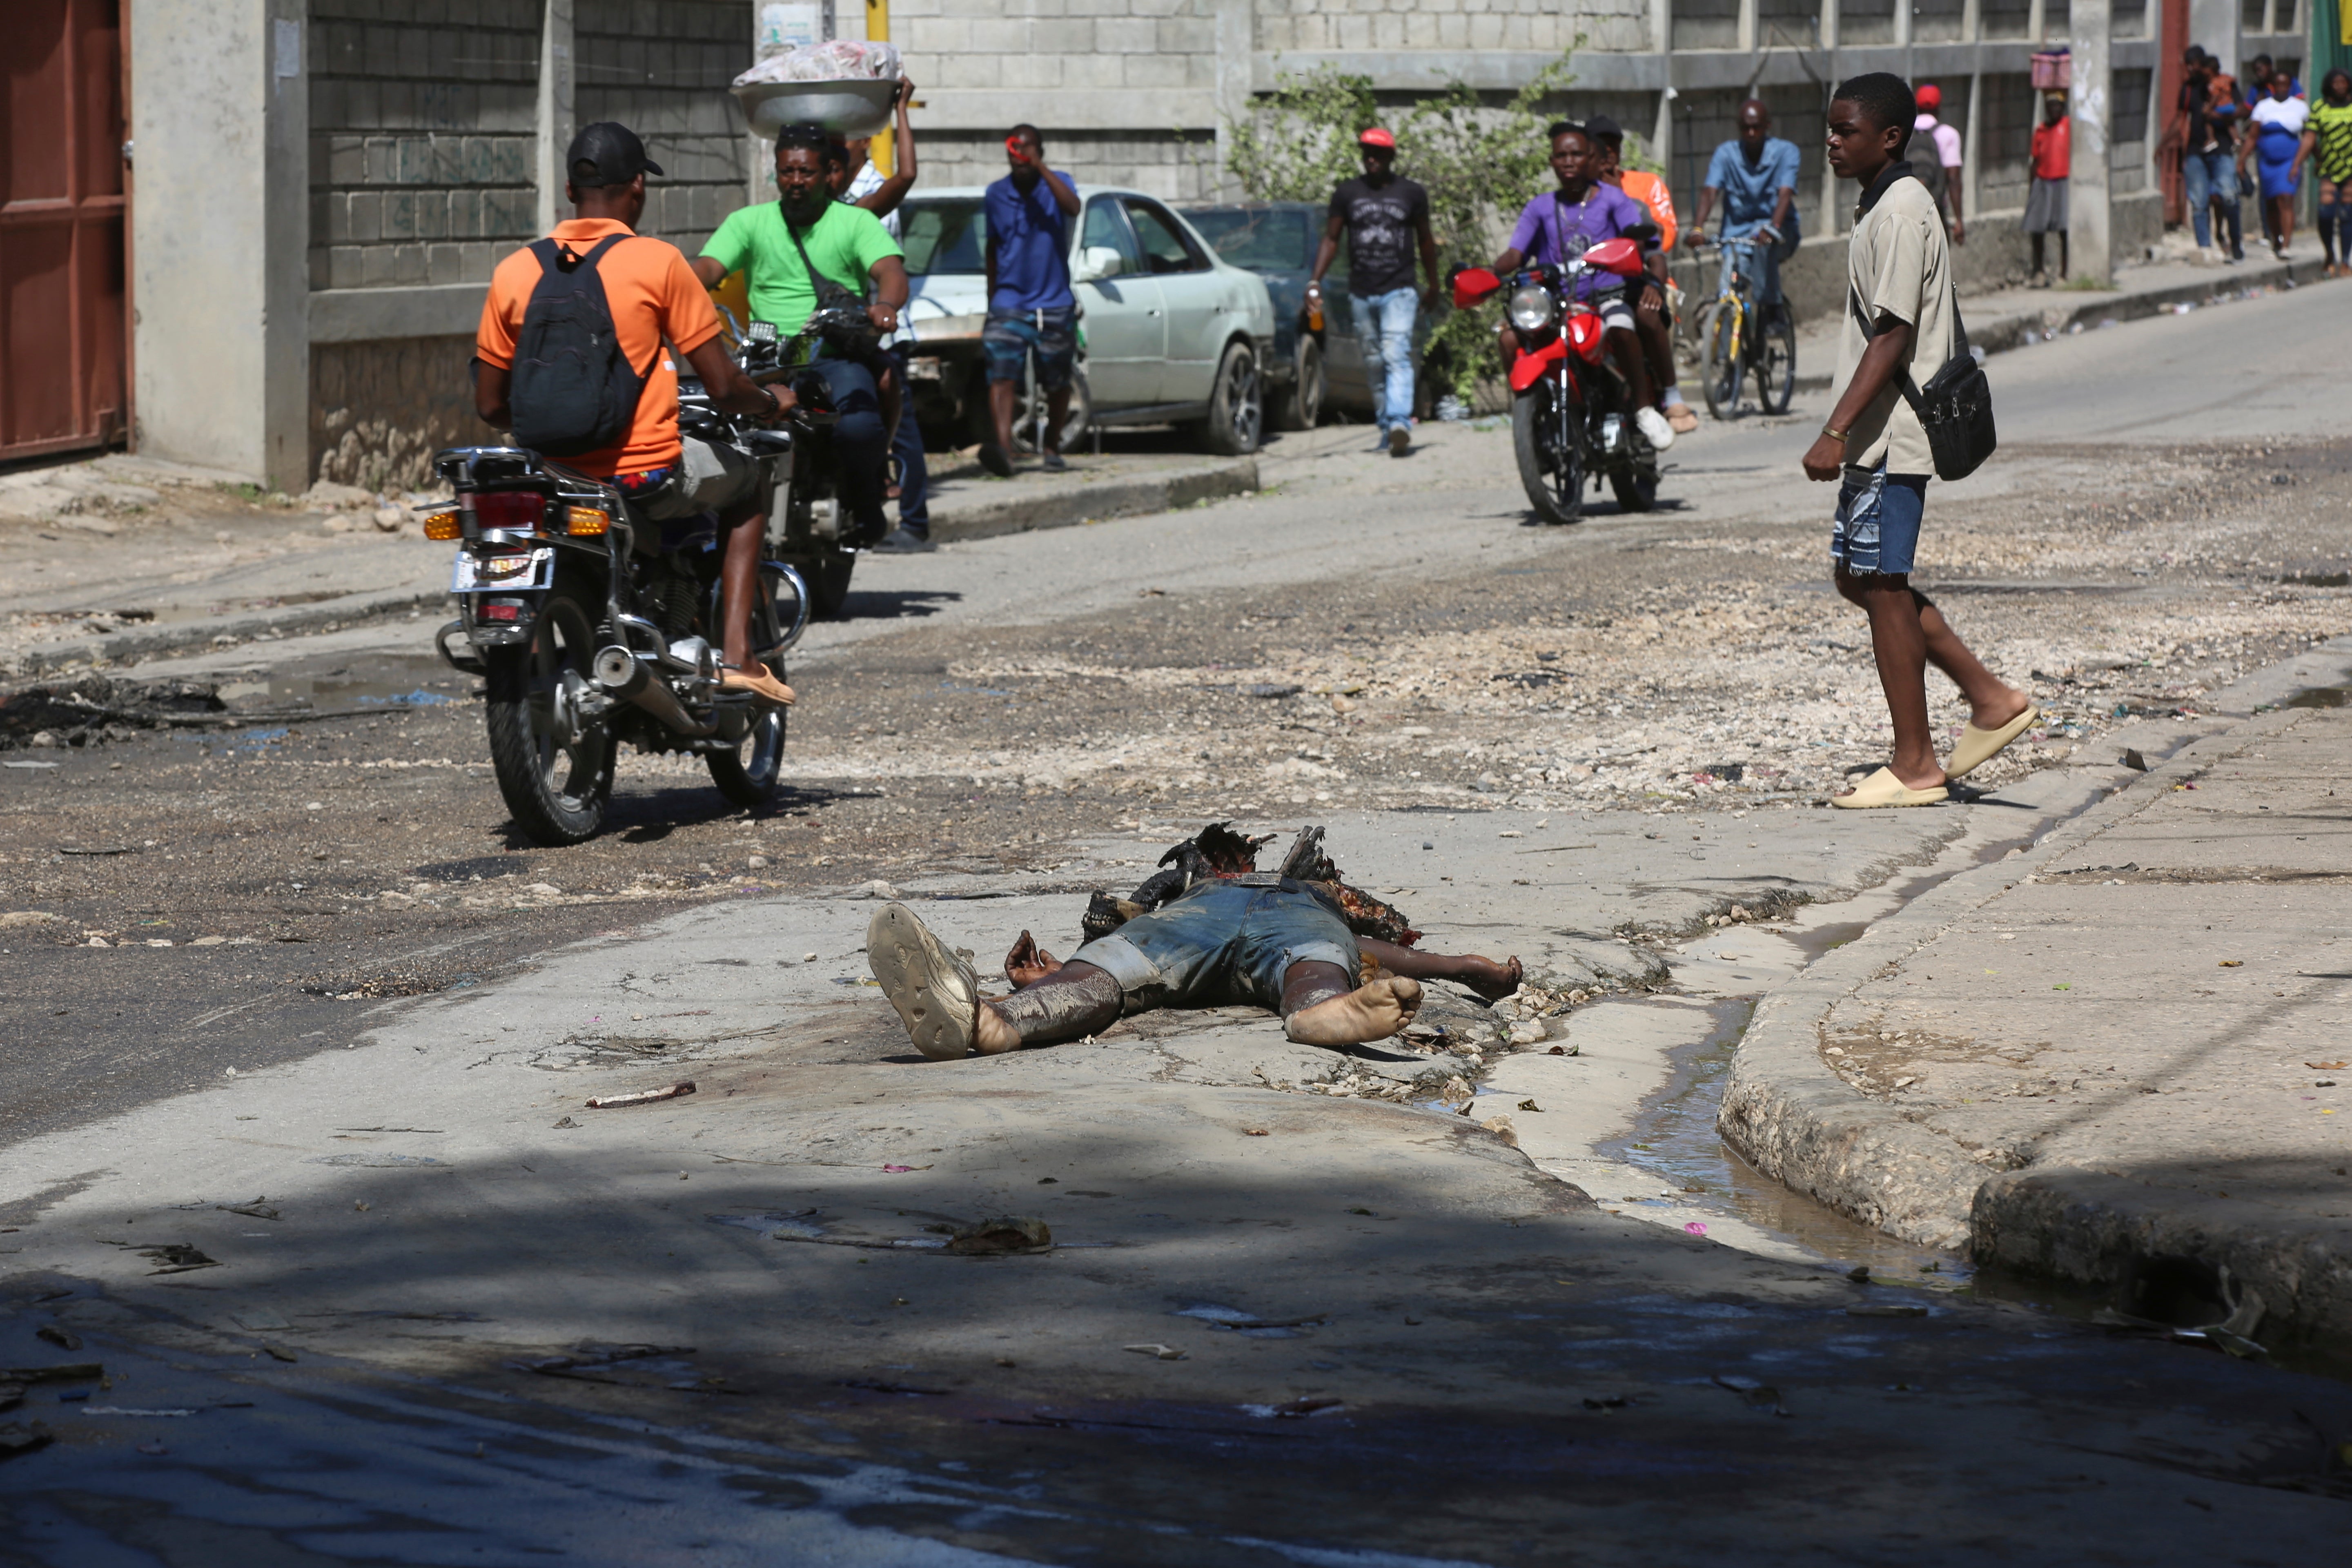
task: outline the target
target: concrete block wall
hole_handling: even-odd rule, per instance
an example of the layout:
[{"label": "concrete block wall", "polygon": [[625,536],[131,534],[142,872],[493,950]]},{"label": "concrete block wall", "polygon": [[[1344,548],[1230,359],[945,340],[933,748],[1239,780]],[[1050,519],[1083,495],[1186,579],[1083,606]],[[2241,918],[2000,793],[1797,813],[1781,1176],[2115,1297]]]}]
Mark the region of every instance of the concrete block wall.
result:
[{"label": "concrete block wall", "polygon": [[312,0],[310,28],[310,279],[313,289],[486,282],[498,258],[532,236],[532,159],[540,16],[538,0]]},{"label": "concrete block wall", "polygon": [[1633,52],[1653,48],[1648,0],[1581,0],[1570,6],[1553,0],[1256,0],[1255,46],[1260,51],[1500,50],[1557,54],[1571,47],[1581,34],[1585,48]]},{"label": "concrete block wall", "polygon": [[692,256],[728,213],[745,204],[746,125],[728,86],[752,63],[753,5],[748,0],[583,0],[574,10],[577,124],[615,120],[635,131],[666,175],[648,179],[648,203],[640,231],[669,240]]},{"label": "concrete block wall", "polygon": [[[925,89],[1212,89],[1214,85],[1216,59],[1215,0],[892,0],[891,34],[908,62],[908,74]],[[1034,118],[1043,125],[1051,104],[1042,104]]]},{"label": "concrete block wall", "polygon": [[443,447],[487,441],[493,435],[474,412],[468,370],[475,341],[468,335],[313,344],[311,351],[310,443],[314,477],[383,491],[425,488],[431,483],[430,455]]},{"label": "concrete block wall", "polygon": [[[1213,200],[1216,184],[1214,137],[1204,130],[1187,139],[1171,132],[1160,135],[1129,132],[1075,132],[1057,130],[1041,117],[1048,163],[1085,187],[1112,185],[1139,190],[1175,204]],[[1002,132],[977,132],[923,138],[919,143],[923,190],[984,185],[1004,176],[1008,168]]]}]

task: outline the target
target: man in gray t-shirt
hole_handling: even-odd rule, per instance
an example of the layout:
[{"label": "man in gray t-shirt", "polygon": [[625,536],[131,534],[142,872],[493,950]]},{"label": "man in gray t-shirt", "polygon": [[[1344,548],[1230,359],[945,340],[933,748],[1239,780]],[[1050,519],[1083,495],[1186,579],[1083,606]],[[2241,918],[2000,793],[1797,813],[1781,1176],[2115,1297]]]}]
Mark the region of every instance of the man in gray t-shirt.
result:
[{"label": "man in gray t-shirt", "polygon": [[[1990,761],[2040,717],[2029,696],[1995,678],[1956,635],[1938,609],[1909,584],[1933,464],[1931,448],[1908,397],[1954,355],[1957,312],[1945,227],[1932,198],[1903,157],[1918,112],[1913,92],[1901,79],[1882,71],[1852,78],[1835,89],[1829,114],[1828,159],[1835,174],[1863,185],[1849,244],[1848,296],[1831,418],[1802,459],[1806,476],[1818,481],[1842,480],[1831,542],[1834,581],[1840,594],[1865,612],[1895,735],[1892,760],[1831,803],[1844,808],[1927,805],[1946,800],[1949,783]],[[1970,719],[1948,761],[1938,762],[1927,710],[1924,668],[1929,661],[1953,679],[1970,705]]]},{"label": "man in gray t-shirt", "polygon": [[[1377,127],[1361,132],[1359,142],[1364,174],[1336,187],[1307,292],[1309,312],[1321,311],[1323,278],[1335,258],[1343,231],[1349,247],[1349,291],[1356,331],[1365,353],[1381,444],[1394,456],[1402,456],[1409,445],[1414,395],[1412,340],[1418,308],[1434,308],[1438,279],[1437,259],[1425,188],[1394,173],[1395,143],[1391,132]],[[1423,270],[1423,284],[1415,290],[1414,241]]]}]

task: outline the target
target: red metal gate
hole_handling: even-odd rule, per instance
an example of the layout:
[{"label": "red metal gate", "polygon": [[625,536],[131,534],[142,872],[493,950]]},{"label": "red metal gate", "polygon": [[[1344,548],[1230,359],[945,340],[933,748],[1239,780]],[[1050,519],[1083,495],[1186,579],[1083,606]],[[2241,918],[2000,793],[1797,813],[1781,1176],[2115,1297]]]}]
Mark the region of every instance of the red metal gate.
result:
[{"label": "red metal gate", "polygon": [[107,444],[121,436],[126,423],[126,221],[122,147],[124,133],[120,0],[9,0],[4,102],[0,102],[0,459]]}]

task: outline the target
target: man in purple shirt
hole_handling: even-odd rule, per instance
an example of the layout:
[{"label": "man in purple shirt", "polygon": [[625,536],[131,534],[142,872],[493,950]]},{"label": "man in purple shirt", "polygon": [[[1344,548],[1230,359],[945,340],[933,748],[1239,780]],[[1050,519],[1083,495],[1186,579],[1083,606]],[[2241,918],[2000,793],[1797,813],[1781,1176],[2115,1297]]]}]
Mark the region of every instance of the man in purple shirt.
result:
[{"label": "man in purple shirt", "polygon": [[[1594,177],[1596,161],[1592,143],[1581,127],[1561,121],[1550,127],[1551,165],[1559,183],[1556,191],[1536,197],[1523,209],[1504,252],[1493,262],[1493,271],[1507,279],[1528,263],[1559,265],[1581,257],[1591,247],[1652,221],[1645,210],[1620,189]],[[1674,441],[1673,428],[1654,405],[1654,392],[1626,296],[1627,280],[1612,273],[1592,271],[1575,280],[1571,296],[1591,306],[1602,319],[1605,345],[1632,389],[1635,425],[1655,450],[1664,451]],[[1507,321],[1497,337],[1506,367],[1515,362],[1518,351],[1517,333]]]}]

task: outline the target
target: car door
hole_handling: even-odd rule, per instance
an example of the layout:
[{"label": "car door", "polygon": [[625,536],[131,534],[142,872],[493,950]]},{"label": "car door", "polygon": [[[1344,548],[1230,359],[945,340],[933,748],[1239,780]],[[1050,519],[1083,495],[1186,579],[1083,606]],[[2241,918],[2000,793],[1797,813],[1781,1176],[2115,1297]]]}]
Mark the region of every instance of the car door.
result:
[{"label": "car door", "polygon": [[1223,342],[1218,327],[1228,308],[1229,280],[1213,268],[1207,256],[1181,224],[1159,204],[1144,196],[1121,197],[1142,253],[1145,267],[1161,289],[1167,322],[1166,348],[1157,402],[1206,404]]},{"label": "car door", "polygon": [[1070,260],[1075,292],[1085,311],[1081,324],[1087,344],[1086,378],[1097,410],[1154,403],[1166,344],[1166,323],[1160,285],[1150,276],[1119,200],[1112,195],[1087,196],[1081,215],[1076,252]]},{"label": "car door", "polygon": [[1363,347],[1357,333],[1356,314],[1349,286],[1349,254],[1344,237],[1324,279],[1325,355],[1328,400],[1352,409],[1370,409],[1370,402]]}]

